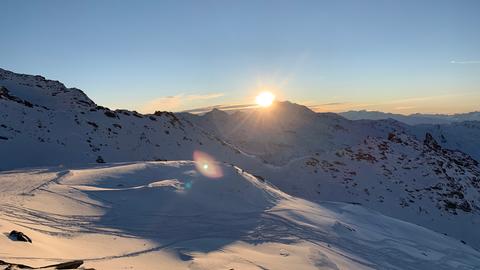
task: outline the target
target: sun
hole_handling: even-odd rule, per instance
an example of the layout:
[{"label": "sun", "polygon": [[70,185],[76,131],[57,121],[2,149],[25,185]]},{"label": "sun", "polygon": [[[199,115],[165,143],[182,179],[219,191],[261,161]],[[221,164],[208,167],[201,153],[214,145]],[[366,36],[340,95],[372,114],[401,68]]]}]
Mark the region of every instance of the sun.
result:
[{"label": "sun", "polygon": [[258,105],[262,107],[268,107],[272,104],[275,99],[275,97],[271,92],[265,91],[260,93],[256,96],[255,100]]}]

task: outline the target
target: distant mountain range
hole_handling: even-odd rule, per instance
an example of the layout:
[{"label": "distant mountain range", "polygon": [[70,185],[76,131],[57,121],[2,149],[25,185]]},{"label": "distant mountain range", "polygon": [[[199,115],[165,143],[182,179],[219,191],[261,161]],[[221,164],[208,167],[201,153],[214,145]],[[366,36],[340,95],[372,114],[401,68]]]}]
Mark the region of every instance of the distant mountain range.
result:
[{"label": "distant mountain range", "polygon": [[[91,163],[167,160],[191,160],[195,151],[206,152],[219,161],[233,164],[289,194],[315,202],[332,201],[359,204],[387,215],[447,234],[476,248],[480,248],[480,172],[480,122],[474,120],[478,112],[450,118],[469,121],[452,120],[446,123],[410,125],[391,117],[381,120],[349,120],[347,114],[316,113],[304,106],[288,102],[278,102],[266,109],[258,108],[230,114],[216,109],[203,115],[163,112],[145,115],[133,111],[113,110],[97,105],[78,89],[66,87],[58,81],[52,81],[39,76],[23,75],[0,69],[0,170],[6,170],[37,166],[73,166]],[[378,117],[389,114],[375,113]]]},{"label": "distant mountain range", "polygon": [[480,111],[448,115],[446,114],[422,114],[418,113],[407,115],[388,113],[376,111],[371,111],[362,110],[358,111],[350,111],[339,113],[339,115],[351,120],[372,120],[393,119],[410,125],[425,124],[444,124],[456,122],[471,121],[480,121]]}]

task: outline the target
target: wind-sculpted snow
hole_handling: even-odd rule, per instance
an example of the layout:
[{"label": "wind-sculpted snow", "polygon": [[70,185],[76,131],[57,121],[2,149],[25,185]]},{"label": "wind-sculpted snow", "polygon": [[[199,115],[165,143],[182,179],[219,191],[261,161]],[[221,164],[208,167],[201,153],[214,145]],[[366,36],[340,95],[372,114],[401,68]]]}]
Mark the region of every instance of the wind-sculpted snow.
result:
[{"label": "wind-sculpted snow", "polygon": [[324,202],[316,204],[292,197],[234,166],[218,164],[224,175],[219,178],[209,178],[200,173],[192,161],[128,163],[78,168],[53,168],[5,172],[0,174],[0,189],[5,190],[0,198],[0,229],[7,231],[13,228],[22,230],[34,240],[32,244],[19,244],[4,237],[0,238],[0,256],[5,260],[38,265],[70,259],[84,259],[86,266],[101,269],[118,269],[122,268],[143,269],[279,269],[474,269],[480,265],[480,253],[456,240],[418,226],[387,217],[357,205]]}]

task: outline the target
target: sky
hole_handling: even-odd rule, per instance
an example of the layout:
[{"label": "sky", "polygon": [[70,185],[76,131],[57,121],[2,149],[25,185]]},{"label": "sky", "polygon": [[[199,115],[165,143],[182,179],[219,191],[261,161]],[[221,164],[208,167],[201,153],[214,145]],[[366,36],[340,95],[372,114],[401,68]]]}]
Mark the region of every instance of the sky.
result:
[{"label": "sky", "polygon": [[125,108],[147,113],[159,110],[180,111],[214,107],[227,108],[239,108],[250,105],[259,91],[272,91],[279,100],[288,100],[306,105],[317,111],[376,110],[399,113],[457,113],[480,109],[480,0],[410,0],[268,1],[232,1],[228,0],[208,1],[107,1],[85,0],[81,1],[47,0],[40,1],[2,0],[0,4],[0,67],[17,73],[37,74],[62,82],[68,86],[82,89],[98,104],[112,108]]}]

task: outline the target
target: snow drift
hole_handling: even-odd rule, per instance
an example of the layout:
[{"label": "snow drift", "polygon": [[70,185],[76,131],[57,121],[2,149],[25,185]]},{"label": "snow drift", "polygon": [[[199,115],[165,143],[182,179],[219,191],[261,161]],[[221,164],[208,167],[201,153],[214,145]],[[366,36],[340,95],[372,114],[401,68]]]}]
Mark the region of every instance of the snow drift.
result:
[{"label": "snow drift", "polygon": [[217,164],[225,175],[217,179],[205,177],[190,161],[175,161],[100,165],[81,168],[50,168],[4,172],[0,174],[0,229],[7,231],[15,228],[23,231],[33,239],[33,243],[14,242],[6,237],[0,237],[0,252],[4,260],[40,265],[73,259],[84,259],[86,266],[101,269],[117,269],[124,267],[139,269],[165,268],[170,269],[400,269],[473,269],[480,265],[480,253],[456,240],[418,226],[387,217],[357,205],[327,202],[316,204],[292,197],[236,167],[225,164]]}]

